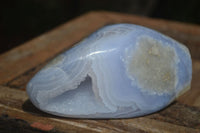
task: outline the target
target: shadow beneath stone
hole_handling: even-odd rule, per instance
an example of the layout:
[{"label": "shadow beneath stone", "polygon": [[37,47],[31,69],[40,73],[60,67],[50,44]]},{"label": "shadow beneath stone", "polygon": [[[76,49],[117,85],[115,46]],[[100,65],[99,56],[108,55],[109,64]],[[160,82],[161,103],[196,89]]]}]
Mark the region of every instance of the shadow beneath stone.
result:
[{"label": "shadow beneath stone", "polygon": [[38,116],[47,117],[58,117],[44,112],[36,108],[29,99],[27,100],[26,100],[22,106],[23,111],[33,114]]}]

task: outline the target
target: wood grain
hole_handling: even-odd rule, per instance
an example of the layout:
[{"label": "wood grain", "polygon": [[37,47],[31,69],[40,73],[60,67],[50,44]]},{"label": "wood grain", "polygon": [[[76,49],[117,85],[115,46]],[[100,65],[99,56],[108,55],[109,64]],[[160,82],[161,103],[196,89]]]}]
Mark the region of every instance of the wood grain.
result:
[{"label": "wood grain", "polygon": [[[98,11],[100,12],[90,12],[68,22],[56,28],[5,53],[0,56],[0,130],[7,131],[6,128],[13,132],[53,132],[129,132],[136,132],[140,133],[151,132],[167,132],[184,133],[182,132],[195,133],[200,132],[200,81],[199,83],[200,75],[200,26],[182,23],[136,16],[110,12]],[[42,112],[35,108],[28,99],[27,95],[25,91],[27,82],[32,78],[34,74],[40,70],[45,64],[57,55],[71,47],[85,37],[104,25],[112,24],[115,23],[130,23],[142,25],[154,29],[163,33],[185,44],[190,49],[193,60],[193,78],[191,88],[188,92],[183,95],[175,102],[165,109],[157,113],[139,118],[129,119],[99,120],[75,119],[56,117]],[[18,130],[14,130],[17,128],[21,128]]]},{"label": "wood grain", "polygon": [[28,99],[28,98],[25,92],[11,88],[0,86],[0,91],[2,92],[0,95],[0,114],[7,114],[9,117],[26,121],[30,126],[37,122],[43,125],[48,125],[53,128],[49,129],[61,132],[69,131],[93,132],[136,132],[140,133],[147,132],[161,132],[192,133],[196,133],[200,132],[200,109],[198,108],[186,106],[179,103],[175,103],[170,106],[165,110],[163,110],[158,113],[144,117],[137,118],[133,119],[125,119],[103,120],[98,120],[78,119],[74,119],[58,117],[44,113],[35,108]]}]

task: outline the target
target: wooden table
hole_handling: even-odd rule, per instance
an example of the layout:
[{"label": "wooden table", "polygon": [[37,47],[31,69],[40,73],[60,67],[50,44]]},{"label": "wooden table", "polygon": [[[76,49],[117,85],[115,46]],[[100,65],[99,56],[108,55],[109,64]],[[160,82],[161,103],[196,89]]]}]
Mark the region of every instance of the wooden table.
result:
[{"label": "wooden table", "polygon": [[[30,133],[38,132],[60,132],[118,132],[136,132],[140,133],[149,132],[153,132],[158,133],[163,132],[186,133],[200,133],[200,26],[162,20],[117,13],[99,11],[101,12],[90,12],[68,22],[36,38],[25,43],[20,46],[0,55],[0,132],[32,132]],[[60,53],[66,50],[97,29],[105,25],[114,23],[132,23],[142,25],[159,31],[187,45],[191,52],[193,60],[193,78],[191,91],[189,91],[168,107],[157,113],[143,117],[128,119],[95,120],[63,118],[50,115],[44,113],[35,108],[28,99],[25,89],[26,84],[37,71],[41,68],[50,60]]]}]

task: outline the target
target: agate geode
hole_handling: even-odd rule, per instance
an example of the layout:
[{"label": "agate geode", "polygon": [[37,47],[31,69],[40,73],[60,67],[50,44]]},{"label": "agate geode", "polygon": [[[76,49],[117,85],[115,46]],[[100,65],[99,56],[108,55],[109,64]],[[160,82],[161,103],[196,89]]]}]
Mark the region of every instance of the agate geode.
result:
[{"label": "agate geode", "polygon": [[192,75],[192,67],[191,58],[188,49],[180,43],[162,34],[150,29],[141,26],[130,24],[115,24],[103,27],[83,40],[67,51],[61,54],[50,62],[31,79],[27,86],[27,92],[32,103],[41,110],[48,113],[60,116],[80,118],[124,118],[140,116],[155,112],[167,106],[177,97],[190,88],[190,86]]}]

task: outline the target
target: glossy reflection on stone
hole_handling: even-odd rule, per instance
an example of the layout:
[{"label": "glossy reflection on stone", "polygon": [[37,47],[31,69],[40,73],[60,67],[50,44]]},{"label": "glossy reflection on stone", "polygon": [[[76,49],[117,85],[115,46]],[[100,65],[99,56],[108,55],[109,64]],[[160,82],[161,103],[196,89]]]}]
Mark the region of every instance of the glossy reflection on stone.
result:
[{"label": "glossy reflection on stone", "polygon": [[167,106],[176,98],[190,88],[190,86],[192,75],[192,69],[191,58],[188,49],[183,45],[176,41],[153,30],[144,27],[131,24],[116,24],[103,27],[83,40],[67,51],[57,57],[48,64],[31,79],[27,86],[27,92],[32,103],[38,108],[48,113],[60,116],[79,118],[126,118],[140,116],[155,112]]}]

